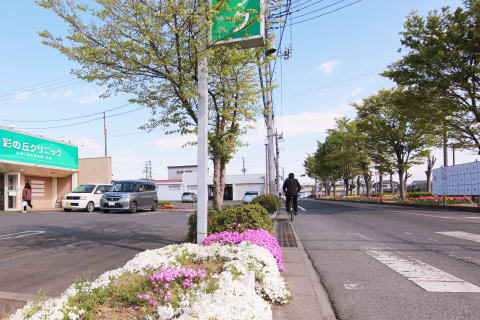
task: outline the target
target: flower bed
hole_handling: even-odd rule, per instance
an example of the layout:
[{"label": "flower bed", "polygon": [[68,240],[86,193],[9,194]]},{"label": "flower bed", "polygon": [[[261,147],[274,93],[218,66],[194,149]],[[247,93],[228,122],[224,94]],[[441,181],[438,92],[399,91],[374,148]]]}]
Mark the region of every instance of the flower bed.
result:
[{"label": "flower bed", "polygon": [[[268,249],[248,241],[232,244],[226,240],[222,243],[212,243],[208,245],[184,244],[167,246],[159,249],[145,251],[138,254],[121,268],[106,272],[94,281],[80,281],[70,287],[58,298],[37,301],[28,304],[11,316],[10,320],[39,319],[57,320],[118,319],[146,319],[150,320],[187,319],[219,320],[272,319],[271,303],[283,304],[288,301],[290,294],[283,279],[280,275],[278,262]],[[244,237],[263,243],[268,242],[258,234],[253,235],[243,232]],[[246,285],[249,275],[254,281],[254,285]]]},{"label": "flower bed", "polygon": [[283,258],[280,246],[276,238],[267,231],[262,229],[257,230],[247,230],[241,233],[235,232],[226,231],[208,236],[207,238],[203,240],[202,245],[208,245],[214,243],[218,243],[223,244],[227,243],[231,244],[235,244],[239,243],[243,241],[249,241],[254,243],[269,250],[275,258],[277,263],[278,269],[283,272],[284,268]]},{"label": "flower bed", "polygon": [[[440,196],[420,196],[408,198],[406,200],[402,200],[397,196],[386,195],[384,196],[370,196],[355,195],[346,197],[342,196],[337,196],[333,199],[338,200],[360,201],[373,202],[388,202],[395,203],[418,204],[439,205],[443,205],[444,197]],[[473,201],[472,197],[462,196],[450,196],[445,198],[445,202],[448,204],[467,204]]]}]

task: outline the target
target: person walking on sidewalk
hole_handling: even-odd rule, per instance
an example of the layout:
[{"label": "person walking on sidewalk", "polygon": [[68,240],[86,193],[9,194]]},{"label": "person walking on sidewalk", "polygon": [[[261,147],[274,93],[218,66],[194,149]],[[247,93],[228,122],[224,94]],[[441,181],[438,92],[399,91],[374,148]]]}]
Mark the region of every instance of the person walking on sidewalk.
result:
[{"label": "person walking on sidewalk", "polygon": [[290,201],[293,201],[293,206],[294,214],[296,215],[298,211],[297,200],[301,186],[298,180],[294,178],[294,174],[290,172],[288,177],[285,181],[283,185],[283,191],[286,197],[286,204],[287,212],[290,207],[289,205]]},{"label": "person walking on sidewalk", "polygon": [[28,181],[25,184],[22,194],[22,199],[23,211],[21,212],[26,213],[27,211],[27,204],[33,211],[33,207],[31,202],[32,198],[32,193],[31,186]]}]

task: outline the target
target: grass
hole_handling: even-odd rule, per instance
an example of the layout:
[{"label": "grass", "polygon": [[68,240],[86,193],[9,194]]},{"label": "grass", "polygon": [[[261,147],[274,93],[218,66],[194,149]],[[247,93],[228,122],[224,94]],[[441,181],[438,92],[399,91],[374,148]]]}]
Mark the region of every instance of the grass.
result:
[{"label": "grass", "polygon": [[[132,320],[149,318],[149,316],[154,317],[158,306],[166,303],[163,299],[167,289],[160,290],[143,275],[131,272],[126,272],[115,280],[112,280],[108,286],[91,290],[89,286],[90,281],[88,281],[84,278],[77,279],[75,284],[79,292],[75,297],[70,297],[68,305],[86,311],[78,318],[81,320]],[[220,273],[224,270],[224,263],[220,259],[212,261],[196,261],[194,257],[185,255],[180,257],[179,261],[183,268],[204,269],[207,275],[204,279],[196,279],[194,283],[204,282],[207,293],[212,293],[218,289],[218,279],[212,277],[212,275]],[[174,306],[180,305],[180,294],[187,292],[191,289],[184,289],[182,285],[182,279],[170,282],[168,290],[173,294],[170,303]],[[146,293],[150,294],[158,302],[157,306],[153,306],[146,300],[138,297]],[[151,274],[157,270],[151,269],[146,271]],[[34,307],[31,314],[39,310]],[[70,310],[65,310],[66,315]]]}]

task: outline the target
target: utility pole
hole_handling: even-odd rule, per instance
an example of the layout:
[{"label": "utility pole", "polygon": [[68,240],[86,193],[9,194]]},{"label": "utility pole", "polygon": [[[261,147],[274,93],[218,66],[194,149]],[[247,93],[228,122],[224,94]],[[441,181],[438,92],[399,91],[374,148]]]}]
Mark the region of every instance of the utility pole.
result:
[{"label": "utility pole", "polygon": [[279,161],[279,141],[282,141],[283,139],[283,135],[282,133],[278,134],[278,132],[276,132],[275,137],[276,156],[275,160],[276,170],[276,189],[277,195],[280,191],[280,185],[281,181],[280,180]]},{"label": "utility pole", "polygon": [[104,152],[105,152],[104,156],[107,157],[107,134],[106,117],[106,112],[103,112],[104,128]]},{"label": "utility pole", "polygon": [[197,164],[198,168],[197,173],[197,243],[199,244],[207,237],[207,230],[208,212],[207,208],[208,204],[208,195],[207,176],[208,166],[207,162],[208,158],[208,59],[205,51],[208,46],[208,35],[209,31],[207,25],[207,18],[206,14],[208,9],[209,2],[204,0],[201,9],[204,16],[203,24],[201,33],[203,38],[200,42],[200,56],[198,60],[198,89],[199,101],[197,117],[198,130],[197,157]]},{"label": "utility pole", "polygon": [[145,179],[148,180],[152,180],[152,168],[151,161],[145,161],[144,171],[145,175]]},{"label": "utility pole", "polygon": [[265,171],[266,169],[265,184],[265,193],[267,194],[269,191],[269,178],[268,180],[269,174],[269,165],[268,158],[269,160],[268,153],[268,143],[265,143],[266,162],[266,166]]},{"label": "utility pole", "polygon": [[245,163],[244,157],[242,157],[242,161],[243,165],[242,170],[244,176],[246,172]]},{"label": "utility pole", "polygon": [[[274,49],[268,49],[265,53],[265,67],[266,87],[268,88],[266,92],[266,96],[265,117],[267,133],[268,148],[267,155],[268,159],[267,164],[268,168],[267,173],[268,185],[268,189],[266,192],[270,194],[275,194],[275,187],[274,170],[275,166],[274,127],[273,101],[272,97],[271,78],[270,62],[268,60],[268,56],[272,54],[277,50]],[[268,34],[267,23],[265,23],[265,36],[268,40]]]}]

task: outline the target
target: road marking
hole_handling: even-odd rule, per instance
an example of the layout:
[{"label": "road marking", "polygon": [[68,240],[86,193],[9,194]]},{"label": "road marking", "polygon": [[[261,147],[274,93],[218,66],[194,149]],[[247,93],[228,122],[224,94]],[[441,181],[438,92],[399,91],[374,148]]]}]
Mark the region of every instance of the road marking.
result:
[{"label": "road marking", "polygon": [[366,249],[362,250],[367,254],[413,282],[428,292],[457,292],[480,293],[480,287],[465,281],[450,274],[407,255],[386,250],[382,248],[383,249]]},{"label": "road marking", "polygon": [[300,208],[302,211],[306,211],[307,210],[302,207],[297,205],[299,209]]},{"label": "road marking", "polygon": [[444,232],[436,232],[434,233],[445,235],[462,239],[467,240],[478,242],[480,243],[480,235],[474,234],[469,233],[460,231],[448,231]]},{"label": "road marking", "polygon": [[[480,293],[480,287],[465,281],[419,260],[399,252],[394,252],[394,249],[377,242],[373,242],[365,246],[361,250],[378,261],[384,264],[396,272],[402,275],[428,292],[467,292]],[[351,234],[366,240],[373,241],[374,240],[360,233],[353,233]]]},{"label": "road marking", "polygon": [[25,232],[20,232],[9,234],[4,235],[0,235],[0,240],[13,239],[20,238],[33,235],[42,234],[46,232],[47,231],[23,231]]},{"label": "road marking", "polygon": [[362,289],[362,288],[359,283],[345,283],[344,285],[345,289],[350,290],[355,290]]},{"label": "road marking", "polygon": [[403,211],[392,210],[391,212],[395,213],[406,214],[421,216],[425,216],[430,217],[445,219],[459,221],[471,223],[479,223],[480,225],[480,221],[473,221],[462,219],[449,217],[432,215],[433,214],[425,214],[417,213],[413,212]]},{"label": "road marking", "polygon": [[464,217],[462,218],[471,219],[480,219],[480,216],[472,216],[468,217]]}]

